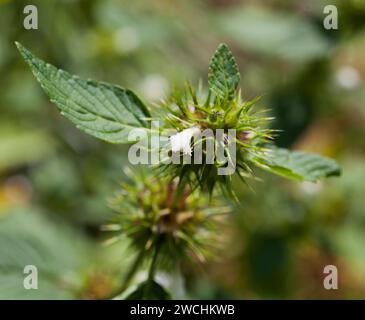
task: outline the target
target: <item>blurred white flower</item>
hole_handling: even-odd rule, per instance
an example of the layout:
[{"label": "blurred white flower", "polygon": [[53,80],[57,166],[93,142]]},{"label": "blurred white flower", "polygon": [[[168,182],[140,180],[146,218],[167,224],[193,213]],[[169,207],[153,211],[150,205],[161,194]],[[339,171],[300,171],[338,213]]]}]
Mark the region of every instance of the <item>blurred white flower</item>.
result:
[{"label": "blurred white flower", "polygon": [[200,133],[200,129],[196,127],[192,127],[184,130],[170,137],[171,148],[172,152],[183,152],[183,154],[187,155],[191,155],[191,147],[190,143],[192,137],[197,137]]},{"label": "blurred white flower", "polygon": [[337,81],[340,85],[346,89],[353,89],[360,85],[361,79],[360,75],[358,71],[358,70],[351,66],[342,66],[336,73],[336,77]]},{"label": "blurred white flower", "polygon": [[300,185],[300,187],[304,193],[308,194],[309,195],[313,195],[317,194],[321,192],[323,188],[323,184],[320,182],[315,183],[309,182],[302,182]]},{"label": "blurred white flower", "polygon": [[119,29],[115,32],[113,37],[114,45],[116,49],[119,53],[123,54],[131,52],[135,50],[139,47],[140,43],[140,40],[139,35],[136,29],[132,27],[125,27]]},{"label": "blurred white flower", "polygon": [[140,86],[140,89],[145,97],[150,100],[155,101],[162,99],[167,92],[168,90],[168,83],[166,79],[162,76],[158,74],[151,74],[146,77],[145,77]]}]

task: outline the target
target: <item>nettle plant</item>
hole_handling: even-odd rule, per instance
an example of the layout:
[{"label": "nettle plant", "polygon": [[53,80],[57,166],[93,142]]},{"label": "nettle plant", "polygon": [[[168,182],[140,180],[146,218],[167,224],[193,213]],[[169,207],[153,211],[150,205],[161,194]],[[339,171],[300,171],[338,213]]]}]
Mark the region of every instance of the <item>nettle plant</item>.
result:
[{"label": "nettle plant", "polygon": [[[20,44],[16,43],[20,52],[51,101],[59,108],[60,112],[81,130],[95,137],[114,144],[134,143],[130,150],[151,154],[157,150],[158,159],[147,173],[143,170],[131,175],[132,184],[124,183],[112,205],[116,213],[114,219],[103,229],[114,233],[111,239],[118,239],[119,234],[128,236],[137,252],[136,259],[118,293],[126,299],[156,298],[160,299],[169,298],[170,294],[156,281],[156,271],[177,271],[180,265],[190,261],[203,263],[208,259],[216,257],[223,244],[222,229],[226,223],[226,214],[230,211],[226,204],[229,199],[238,201],[232,181],[235,175],[245,182],[249,178],[256,178],[252,167],[258,167],[289,179],[314,182],[324,177],[340,175],[340,168],[334,160],[318,155],[274,147],[273,140],[277,132],[269,127],[270,120],[265,111],[254,111],[253,106],[260,99],[244,100],[239,89],[240,74],[232,53],[224,43],[220,45],[211,59],[208,76],[208,87],[205,91],[200,84],[197,90],[189,83],[184,90],[174,92],[169,99],[154,107],[147,107],[135,93],[128,89],[107,83],[81,79],[40,60]],[[130,285],[137,271],[147,266],[147,278],[133,291]],[[157,147],[151,142],[157,134]]]}]

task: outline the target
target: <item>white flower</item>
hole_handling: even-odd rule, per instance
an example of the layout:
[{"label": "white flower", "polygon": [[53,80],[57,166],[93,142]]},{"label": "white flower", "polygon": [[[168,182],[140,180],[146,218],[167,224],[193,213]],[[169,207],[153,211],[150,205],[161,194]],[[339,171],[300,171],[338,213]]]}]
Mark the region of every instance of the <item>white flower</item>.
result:
[{"label": "white flower", "polygon": [[178,152],[182,151],[184,155],[191,155],[191,148],[190,144],[191,140],[192,137],[196,138],[200,133],[200,129],[196,127],[192,127],[192,128],[185,129],[182,131],[170,137],[171,148],[172,152]]}]

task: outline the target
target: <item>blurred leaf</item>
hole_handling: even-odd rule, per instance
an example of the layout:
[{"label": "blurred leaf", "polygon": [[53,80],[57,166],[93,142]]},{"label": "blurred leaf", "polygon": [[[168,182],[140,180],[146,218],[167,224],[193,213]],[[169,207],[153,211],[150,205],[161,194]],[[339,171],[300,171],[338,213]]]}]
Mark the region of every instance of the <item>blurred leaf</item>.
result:
[{"label": "blurred leaf", "polygon": [[358,279],[363,279],[365,276],[365,255],[364,246],[365,240],[364,229],[361,225],[357,224],[345,224],[335,232],[332,233],[333,241],[337,246],[342,258],[346,261],[353,274],[357,275]]},{"label": "blurred leaf", "polygon": [[126,300],[167,300],[171,299],[171,295],[160,285],[157,282],[153,281],[149,281],[147,280],[139,285],[138,288],[126,297]]},{"label": "blurred leaf", "polygon": [[288,243],[284,236],[267,233],[258,233],[250,238],[245,254],[247,258],[247,270],[249,274],[249,278],[254,288],[259,292],[267,297],[283,297],[287,292],[290,277],[291,263],[290,251],[288,247]]},{"label": "blurred leaf", "polygon": [[209,69],[208,80],[210,89],[219,97],[225,100],[225,99],[232,100],[234,94],[237,89],[240,79],[240,74],[237,65],[233,56],[229,48],[224,44],[220,44],[218,48],[212,58],[210,64]]},{"label": "blurred leaf", "polygon": [[341,169],[335,160],[319,155],[297,151],[291,151],[281,148],[271,148],[268,159],[258,158],[250,159],[258,166],[272,173],[280,175],[289,178],[302,181],[302,180],[315,182],[316,181],[323,177],[336,176],[340,175]]},{"label": "blurred leaf", "polygon": [[[11,106],[11,108],[3,108],[5,112],[10,115],[14,115],[14,117],[18,117],[21,113],[25,119],[29,119],[37,113],[43,112],[44,102],[44,98],[42,94],[38,89],[38,83],[35,82],[32,74],[28,72],[27,74],[23,69],[22,71],[16,71],[8,74],[3,89],[4,94],[2,96],[3,100],[3,104]],[[21,88],[22,94],[19,94],[19,88]],[[40,119],[36,116],[35,118]]]},{"label": "blurred leaf", "polygon": [[59,108],[62,114],[74,123],[76,127],[85,132],[96,137],[111,143],[127,143],[129,130],[147,126],[147,122],[144,118],[149,117],[149,113],[147,109],[141,101],[132,91],[116,86],[105,83],[81,79],[55,67],[37,58],[21,45],[17,43],[18,48],[26,62],[28,63],[33,73],[49,97]]},{"label": "blurred leaf", "polygon": [[[77,236],[69,229],[61,225],[54,225],[45,218],[28,208],[27,211],[12,211],[0,219],[0,299],[68,299],[75,298],[81,285],[81,269],[90,263],[87,247],[81,237]],[[38,289],[26,290],[23,285],[23,281],[26,276],[23,272],[25,265],[35,265],[38,270]]]},{"label": "blurred leaf", "polygon": [[220,28],[227,36],[232,37],[243,50],[249,50],[268,55],[301,62],[311,60],[326,55],[329,48],[329,42],[317,32],[313,25],[308,21],[288,13],[282,12],[276,12],[262,9],[255,7],[246,7],[244,8],[235,8],[224,12],[219,21]]},{"label": "blurred leaf", "polygon": [[0,124],[0,172],[12,168],[34,162],[41,159],[53,150],[53,143],[45,131],[37,130],[29,130],[5,124]]}]

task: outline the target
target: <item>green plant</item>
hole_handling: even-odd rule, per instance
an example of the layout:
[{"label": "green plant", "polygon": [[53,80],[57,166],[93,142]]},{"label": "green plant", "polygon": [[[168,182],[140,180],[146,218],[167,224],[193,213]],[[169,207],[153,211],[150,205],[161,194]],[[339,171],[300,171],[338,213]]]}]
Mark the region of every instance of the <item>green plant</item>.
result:
[{"label": "green plant", "polygon": [[[146,138],[158,132],[158,139],[165,142],[158,149],[158,153],[170,158],[174,156],[178,161],[167,162],[159,158],[156,169],[149,174],[133,175],[134,184],[124,184],[120,195],[111,203],[117,214],[110,225],[104,226],[107,230],[128,235],[139,254],[119,292],[126,292],[137,269],[149,262],[148,278],[129,297],[148,298],[168,298],[169,296],[155,280],[155,274],[158,269],[174,269],[182,259],[189,258],[193,261],[202,262],[213,256],[216,249],[210,244],[222,238],[218,230],[219,225],[225,221],[219,216],[227,211],[221,202],[214,203],[220,194],[232,198],[236,197],[232,183],[232,174],[220,174],[220,169],[233,165],[235,174],[245,182],[249,178],[256,178],[252,167],[255,166],[290,179],[302,181],[316,181],[321,178],[340,174],[340,168],[334,160],[318,155],[278,148],[273,143],[276,131],[267,126],[271,119],[262,112],[254,111],[253,106],[260,98],[244,101],[239,88],[240,74],[235,60],[227,45],[221,44],[213,56],[209,67],[208,88],[205,92],[201,87],[197,90],[189,83],[183,91],[177,91],[166,101],[161,102],[158,108],[149,108],[131,90],[105,83],[81,79],[40,60],[17,42],[20,52],[51,101],[55,103],[63,115],[75,124],[77,128],[109,143],[130,143],[145,139],[141,136],[130,140],[132,129],[147,132]],[[197,155],[197,146],[203,152],[199,163],[184,162],[185,157]],[[162,124],[155,129],[152,125],[153,120]],[[153,146],[147,145],[148,152],[153,152]],[[214,135],[203,135],[207,129]]]}]

